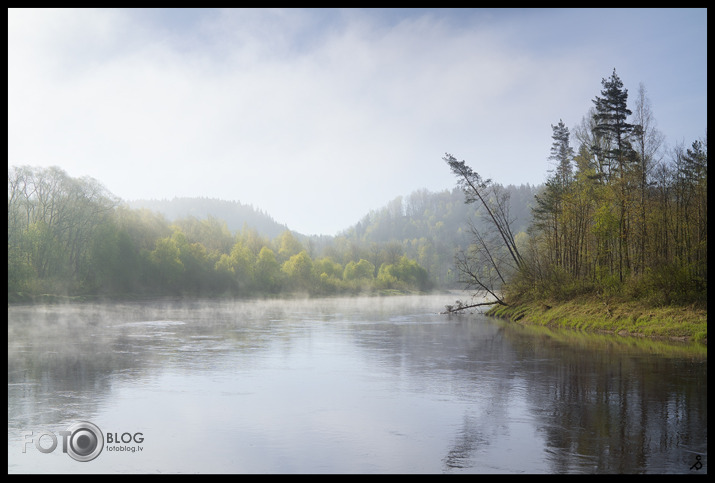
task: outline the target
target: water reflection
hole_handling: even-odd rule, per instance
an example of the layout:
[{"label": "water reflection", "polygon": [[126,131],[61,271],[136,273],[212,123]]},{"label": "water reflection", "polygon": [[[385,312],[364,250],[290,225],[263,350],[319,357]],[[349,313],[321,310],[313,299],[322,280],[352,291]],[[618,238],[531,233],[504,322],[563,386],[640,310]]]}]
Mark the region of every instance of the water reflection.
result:
[{"label": "water reflection", "polygon": [[399,297],[382,299],[326,299],[290,303],[282,301],[84,305],[76,307],[12,307],[8,309],[8,406],[9,472],[61,471],[47,455],[20,454],[20,431],[47,426],[57,430],[78,419],[133,420],[150,428],[154,442],[150,454],[135,456],[130,465],[118,455],[103,455],[94,462],[66,471],[211,472],[344,472],[599,473],[688,472],[698,454],[707,472],[707,352],[704,346],[666,343],[519,326],[479,315],[446,316],[433,313],[445,304],[440,297]]},{"label": "water reflection", "polygon": [[650,340],[638,345],[631,340],[605,336],[583,335],[542,330],[536,344],[534,337],[538,329],[507,330],[508,337],[519,360],[528,363],[519,373],[527,386],[532,409],[543,422],[543,430],[549,449],[553,472],[569,472],[588,468],[582,461],[590,456],[594,471],[619,473],[684,471],[693,463],[694,452],[704,454],[706,450],[707,420],[707,359],[703,357],[703,346],[687,346],[679,344],[654,344]]}]

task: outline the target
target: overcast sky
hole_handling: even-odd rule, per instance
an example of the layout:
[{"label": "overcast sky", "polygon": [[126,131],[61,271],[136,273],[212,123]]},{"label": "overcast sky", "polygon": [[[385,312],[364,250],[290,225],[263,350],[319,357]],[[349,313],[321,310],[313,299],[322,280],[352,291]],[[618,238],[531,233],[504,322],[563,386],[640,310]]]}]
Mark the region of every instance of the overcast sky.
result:
[{"label": "overcast sky", "polygon": [[579,124],[614,68],[629,92],[631,108],[641,81],[646,88],[656,120],[670,147],[707,136],[707,10],[652,9],[614,10],[509,9],[269,10],[10,10],[8,16],[8,164],[61,167],[73,177],[92,176],[123,200],[201,196],[235,200],[261,209],[300,234],[335,234],[396,197],[423,188],[435,191],[454,188],[456,182],[442,158],[446,151],[501,184],[543,183],[552,166],[548,160],[553,125],[562,119],[570,129]]}]

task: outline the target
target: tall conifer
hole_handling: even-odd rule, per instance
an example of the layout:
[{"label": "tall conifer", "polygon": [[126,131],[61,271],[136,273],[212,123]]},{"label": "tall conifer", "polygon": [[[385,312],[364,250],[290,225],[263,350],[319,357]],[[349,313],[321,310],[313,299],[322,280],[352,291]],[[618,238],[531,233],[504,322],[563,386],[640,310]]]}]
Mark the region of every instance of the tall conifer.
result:
[{"label": "tall conifer", "polygon": [[[628,192],[626,176],[629,162],[636,159],[628,137],[634,132],[635,126],[627,122],[627,117],[633,113],[627,107],[628,92],[614,69],[610,79],[602,79],[602,97],[597,97],[593,100],[596,110],[594,117],[596,124],[594,131],[607,139],[607,148],[599,154],[609,161],[610,178],[618,194],[619,212],[618,274],[621,282],[624,277],[624,270],[630,267],[628,252],[628,225],[626,199]],[[614,169],[616,176],[614,181],[613,177]]]}]

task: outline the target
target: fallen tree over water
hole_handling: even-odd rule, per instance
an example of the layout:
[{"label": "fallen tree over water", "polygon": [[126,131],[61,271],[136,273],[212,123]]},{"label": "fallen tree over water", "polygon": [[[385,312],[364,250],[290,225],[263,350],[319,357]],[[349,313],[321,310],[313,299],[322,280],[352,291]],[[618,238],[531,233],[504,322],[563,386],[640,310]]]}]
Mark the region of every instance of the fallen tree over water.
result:
[{"label": "fallen tree over water", "polygon": [[443,314],[449,314],[472,308],[484,306],[499,305],[507,306],[500,298],[496,300],[487,302],[482,302],[474,304],[465,304],[461,301],[457,300],[454,305],[445,305],[446,311],[440,313]]},{"label": "fallen tree over water", "polygon": [[476,288],[490,294],[496,301],[467,306],[458,304],[456,308],[447,306],[448,313],[482,305],[506,304],[499,293],[501,289],[515,273],[525,269],[525,263],[518,249],[511,224],[514,220],[509,213],[509,193],[488,179],[484,180],[479,174],[466,165],[465,161],[459,161],[450,154],[445,154],[444,161],[448,164],[465,196],[465,203],[478,205],[484,222],[478,225],[470,220],[469,225],[473,241],[467,249],[457,254],[455,258],[455,266],[466,289]]}]

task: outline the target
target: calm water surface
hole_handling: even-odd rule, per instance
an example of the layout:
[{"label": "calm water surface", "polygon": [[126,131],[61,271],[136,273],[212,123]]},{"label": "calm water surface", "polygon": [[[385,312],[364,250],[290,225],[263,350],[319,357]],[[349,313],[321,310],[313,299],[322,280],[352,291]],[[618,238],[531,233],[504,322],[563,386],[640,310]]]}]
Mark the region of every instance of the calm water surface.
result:
[{"label": "calm water surface", "polygon": [[[521,326],[476,314],[438,315],[451,296],[325,299],[301,301],[169,302],[8,308],[8,472],[251,473],[707,473],[707,347]],[[105,439],[102,452],[90,462],[78,462],[63,452],[62,432],[81,420],[99,426]],[[45,454],[34,445],[37,438],[46,451],[56,436],[59,446]]]}]

